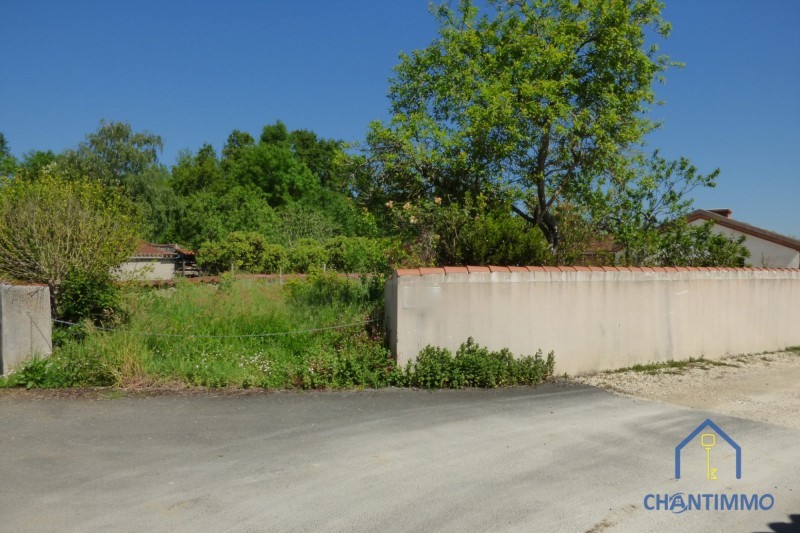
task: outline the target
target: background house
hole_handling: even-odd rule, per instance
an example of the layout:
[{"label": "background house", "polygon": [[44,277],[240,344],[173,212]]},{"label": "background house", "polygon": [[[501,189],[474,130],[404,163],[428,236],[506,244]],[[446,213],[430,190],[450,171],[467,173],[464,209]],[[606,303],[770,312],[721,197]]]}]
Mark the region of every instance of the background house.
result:
[{"label": "background house", "polygon": [[714,231],[734,239],[744,235],[746,239],[743,244],[750,252],[749,262],[752,267],[791,268],[800,268],[800,240],[775,233],[731,218],[733,210],[727,209],[713,209],[709,210],[697,210],[687,215],[687,223],[699,226],[709,220],[714,222]]},{"label": "background house", "polygon": [[183,276],[192,276],[198,273],[195,262],[195,252],[181,247],[176,244],[155,244],[142,242],[133,256],[120,266],[114,275],[120,280],[166,280],[173,279],[176,275]]}]

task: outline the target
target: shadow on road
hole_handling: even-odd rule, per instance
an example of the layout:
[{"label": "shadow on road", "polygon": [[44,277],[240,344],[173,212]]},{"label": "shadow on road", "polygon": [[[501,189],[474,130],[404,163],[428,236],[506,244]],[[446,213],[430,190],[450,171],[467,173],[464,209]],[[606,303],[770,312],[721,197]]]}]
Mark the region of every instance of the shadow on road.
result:
[{"label": "shadow on road", "polygon": [[800,533],[800,514],[789,515],[789,522],[775,522],[768,524],[771,533]]}]

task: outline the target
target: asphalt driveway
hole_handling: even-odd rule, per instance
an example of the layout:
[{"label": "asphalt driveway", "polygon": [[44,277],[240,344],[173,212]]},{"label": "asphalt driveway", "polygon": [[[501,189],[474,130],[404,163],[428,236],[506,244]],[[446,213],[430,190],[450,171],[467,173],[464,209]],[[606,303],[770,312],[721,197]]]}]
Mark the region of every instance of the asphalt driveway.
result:
[{"label": "asphalt driveway", "polygon": [[[557,382],[533,389],[434,391],[387,390],[339,393],[282,393],[216,397],[204,394],[106,399],[35,399],[22,394],[0,396],[0,531],[556,531],[797,531],[800,527],[800,431],[679,407],[621,397],[587,386]],[[694,440],[683,450],[682,478],[674,479],[675,447],[706,418],[712,418],[742,449],[742,479],[735,479],[734,451],[720,439],[709,454]],[[763,505],[756,510],[723,510],[705,497],[707,509],[656,508],[676,503],[675,495],[742,495]],[[710,465],[718,468],[717,481],[706,480]]]}]

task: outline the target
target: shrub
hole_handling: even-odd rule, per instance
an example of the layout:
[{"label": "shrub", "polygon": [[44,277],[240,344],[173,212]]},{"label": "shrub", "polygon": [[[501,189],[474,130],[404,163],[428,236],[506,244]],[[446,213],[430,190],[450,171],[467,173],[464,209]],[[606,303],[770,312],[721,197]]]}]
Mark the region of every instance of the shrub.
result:
[{"label": "shrub", "polygon": [[[263,272],[269,245],[263,236],[255,232],[231,232],[224,241],[211,241],[203,243],[198,251],[197,260],[200,267],[214,274],[231,270],[242,270],[253,273],[259,273]],[[275,250],[269,248],[270,261],[274,261]]]},{"label": "shrub", "polygon": [[65,321],[77,323],[87,319],[97,325],[111,324],[121,321],[121,299],[120,290],[107,272],[93,275],[77,270],[71,270],[66,277],[61,287],[60,318]]},{"label": "shrub", "polygon": [[289,259],[288,271],[299,273],[306,273],[314,269],[321,269],[327,265],[329,261],[329,257],[327,251],[323,245],[317,241],[310,239],[300,239],[296,243],[289,251],[288,255]]},{"label": "shrub", "polygon": [[[69,274],[89,280],[100,280],[113,268],[118,267],[136,248],[141,221],[135,206],[119,190],[106,187],[99,182],[88,179],[71,179],[53,174],[53,169],[48,167],[38,179],[0,178],[0,275],[27,282],[46,283],[50,288],[53,316],[59,319],[63,286]],[[88,313],[88,310],[76,310],[73,304],[72,312]]]},{"label": "shrub", "polygon": [[515,358],[509,350],[505,349],[495,352],[479,345],[471,337],[457,349],[455,358],[449,350],[429,345],[422,350],[416,360],[407,364],[402,377],[402,384],[426,388],[492,387],[515,385],[534,385],[553,375],[555,362],[552,351],[544,360],[541,350],[534,355]]},{"label": "shrub", "polygon": [[326,247],[329,257],[329,267],[341,272],[362,273],[384,273],[390,270],[387,254],[387,250],[390,246],[390,241],[386,239],[377,239],[362,237],[340,237],[327,240]]}]

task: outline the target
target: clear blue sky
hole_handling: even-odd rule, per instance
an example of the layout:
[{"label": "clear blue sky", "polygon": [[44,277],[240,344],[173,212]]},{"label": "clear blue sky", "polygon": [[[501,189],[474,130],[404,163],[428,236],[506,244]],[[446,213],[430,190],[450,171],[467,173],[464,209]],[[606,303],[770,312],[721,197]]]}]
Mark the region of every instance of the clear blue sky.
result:
[{"label": "clear blue sky", "polygon": [[[232,128],[258,134],[263,126],[280,119],[291,129],[309,128],[322,136],[359,142],[371,120],[388,118],[387,80],[400,52],[423,47],[435,36],[436,24],[428,12],[428,0],[122,1],[4,0],[0,38],[0,127],[17,157],[33,149],[60,151],[76,145],[104,119],[130,122],[135,130],[161,134],[166,145],[160,160],[171,166],[181,148],[195,150],[208,141],[219,151]],[[732,207],[735,218],[789,235],[800,236],[800,0],[667,0],[664,15],[673,25],[672,37],[662,44],[663,52],[687,64],[683,70],[671,70],[657,92],[666,103],[652,112],[665,125],[649,142],[669,157],[687,156],[703,171],[722,168],[718,188],[695,193],[698,208]]]}]

